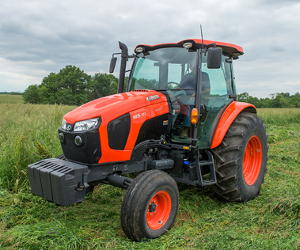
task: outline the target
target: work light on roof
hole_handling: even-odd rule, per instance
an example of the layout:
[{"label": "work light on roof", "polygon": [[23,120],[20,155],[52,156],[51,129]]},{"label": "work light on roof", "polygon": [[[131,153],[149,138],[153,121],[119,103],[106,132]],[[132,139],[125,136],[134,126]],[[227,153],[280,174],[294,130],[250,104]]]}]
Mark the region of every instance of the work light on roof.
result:
[{"label": "work light on roof", "polygon": [[187,42],[183,44],[183,47],[187,49],[191,48],[193,45],[193,43],[191,42]]},{"label": "work light on roof", "polygon": [[135,50],[136,53],[140,53],[144,51],[144,48],[142,47],[137,47]]}]

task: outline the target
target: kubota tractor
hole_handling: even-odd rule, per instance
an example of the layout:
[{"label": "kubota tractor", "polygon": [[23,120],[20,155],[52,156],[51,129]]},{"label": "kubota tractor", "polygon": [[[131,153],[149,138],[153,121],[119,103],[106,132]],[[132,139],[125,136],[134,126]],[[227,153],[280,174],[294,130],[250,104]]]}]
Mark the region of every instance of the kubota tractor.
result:
[{"label": "kubota tractor", "polygon": [[[251,104],[236,101],[236,91],[232,62],[244,53],[240,46],[227,43],[195,39],[189,39],[180,42],[154,45],[137,45],[133,55],[129,55],[126,44],[119,43],[121,53],[113,53],[110,68],[112,74],[116,64],[116,54],[121,55],[118,94],[97,99],[83,105],[66,114],[58,133],[63,153],[61,157],[42,160],[28,166],[32,192],[59,205],[69,205],[82,201],[86,193],[92,190],[96,184],[105,183],[127,189],[121,209],[121,223],[124,233],[131,239],[139,241],[145,238],[153,238],[158,237],[170,229],[174,222],[178,207],[179,194],[176,182],[202,187],[211,185],[217,197],[226,201],[245,202],[258,196],[265,175],[268,149],[266,133],[263,123],[256,115],[256,108]],[[126,65],[129,58],[133,59],[131,70],[126,70]],[[126,71],[130,72],[126,89],[124,83]]]}]

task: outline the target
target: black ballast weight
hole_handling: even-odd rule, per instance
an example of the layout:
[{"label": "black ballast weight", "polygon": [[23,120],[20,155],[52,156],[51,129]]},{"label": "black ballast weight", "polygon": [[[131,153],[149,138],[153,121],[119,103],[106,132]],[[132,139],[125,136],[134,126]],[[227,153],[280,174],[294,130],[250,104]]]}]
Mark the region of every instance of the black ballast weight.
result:
[{"label": "black ballast weight", "polygon": [[105,165],[86,165],[69,161],[69,160],[62,158],[53,158],[45,159],[29,165],[28,168],[28,172],[32,193],[41,197],[56,204],[66,206],[83,201],[87,192],[91,191],[93,186],[100,183],[108,183],[112,185],[126,189],[132,183],[132,179],[119,174],[126,174],[145,171],[151,169],[171,169],[174,165],[173,159],[153,160],[152,162],[144,161],[133,161],[127,164],[122,163],[114,163]]},{"label": "black ballast weight", "polygon": [[60,159],[54,158],[50,158],[35,163],[28,166],[29,177],[31,186],[32,192],[33,193],[57,204],[67,206],[79,202],[83,200],[86,193],[86,188],[88,187],[87,180],[88,168],[87,166],[65,161]]}]

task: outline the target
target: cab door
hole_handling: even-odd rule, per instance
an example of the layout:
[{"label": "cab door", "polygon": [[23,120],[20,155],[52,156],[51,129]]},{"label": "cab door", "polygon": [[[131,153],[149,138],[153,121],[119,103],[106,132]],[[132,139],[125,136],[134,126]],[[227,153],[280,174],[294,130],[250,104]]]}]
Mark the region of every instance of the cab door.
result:
[{"label": "cab door", "polygon": [[206,61],[206,55],[203,55],[202,60],[202,76],[201,89],[200,102],[202,107],[201,112],[201,118],[198,124],[197,132],[198,138],[197,146],[201,149],[206,149],[210,147],[211,142],[214,130],[220,117],[227,106],[232,102],[235,95],[235,89],[232,77],[231,63],[228,57],[222,55],[222,60],[221,67],[217,69],[208,69]]}]

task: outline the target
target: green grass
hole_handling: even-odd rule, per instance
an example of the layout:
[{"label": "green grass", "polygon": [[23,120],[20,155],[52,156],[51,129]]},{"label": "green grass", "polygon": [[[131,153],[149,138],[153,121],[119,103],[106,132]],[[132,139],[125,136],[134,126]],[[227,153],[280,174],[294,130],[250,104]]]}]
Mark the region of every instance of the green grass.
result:
[{"label": "green grass", "polygon": [[61,154],[60,146],[57,137],[57,130],[64,114],[72,109],[73,107],[53,105],[8,104],[0,104],[0,111],[1,115],[0,126],[0,186],[7,188],[9,190],[17,192],[19,190],[27,186],[27,179],[26,166],[30,163],[34,162],[42,158],[50,157],[54,157]]},{"label": "green grass", "polygon": [[258,110],[259,117],[260,116],[261,116],[266,124],[283,125],[293,123],[300,123],[300,109],[298,108],[262,108]]},{"label": "green grass", "polygon": [[4,94],[0,94],[0,104],[16,104],[25,102],[23,100],[23,99],[22,95],[18,95]]},{"label": "green grass", "polygon": [[28,185],[26,170],[27,165],[40,159],[59,155],[61,151],[57,135],[57,129],[60,124],[62,116],[74,107],[54,105],[0,104],[0,242],[0,248],[49,249],[92,249],[96,248],[133,249],[199,248],[204,249],[289,249],[300,248],[299,232],[300,228],[300,190],[299,186],[300,174],[300,133],[299,110],[283,109],[263,109],[258,111],[266,123],[269,136],[270,149],[267,174],[260,195],[256,199],[244,204],[236,203],[222,203],[213,198],[209,189],[203,189],[185,186],[180,186],[180,207],[174,227],[161,238],[140,243],[132,242],[126,238],[120,227],[120,210],[123,194],[123,190],[107,185],[98,186],[93,194],[89,195],[84,202],[68,207],[60,207],[31,194]]}]

